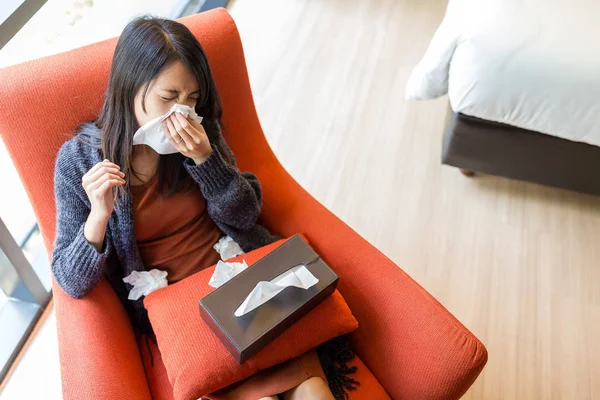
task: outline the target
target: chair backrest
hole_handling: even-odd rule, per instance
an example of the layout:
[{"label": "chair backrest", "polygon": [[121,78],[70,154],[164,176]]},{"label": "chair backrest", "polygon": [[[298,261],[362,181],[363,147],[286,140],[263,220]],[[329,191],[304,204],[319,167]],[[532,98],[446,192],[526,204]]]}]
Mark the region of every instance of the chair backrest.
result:
[{"label": "chair backrest", "polygon": [[[0,69],[0,135],[14,163],[34,209],[48,253],[52,251],[55,234],[55,204],[53,182],[54,168],[57,152],[61,145],[72,136],[79,123],[95,119],[101,107],[117,37],[108,40],[55,55]],[[261,154],[270,153],[254,108],[241,42],[234,22],[226,10],[222,8],[180,19],[199,40],[207,54],[224,106],[223,121],[226,140],[236,155],[240,167],[249,170],[254,170],[260,162]],[[11,195],[3,189],[2,195]],[[251,148],[256,151],[240,151]]]}]

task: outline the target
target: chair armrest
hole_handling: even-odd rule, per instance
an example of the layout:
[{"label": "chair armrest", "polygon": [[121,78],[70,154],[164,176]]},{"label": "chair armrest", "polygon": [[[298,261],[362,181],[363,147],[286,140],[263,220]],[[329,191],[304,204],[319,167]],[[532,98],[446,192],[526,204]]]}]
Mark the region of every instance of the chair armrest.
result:
[{"label": "chair armrest", "polygon": [[80,400],[87,399],[139,399],[150,400],[151,397],[136,339],[126,311],[107,280],[103,279],[83,299],[75,299],[67,295],[53,279],[53,290],[58,336],[63,396],[65,400],[74,399]]},{"label": "chair armrest", "polygon": [[264,195],[262,221],[269,229],[284,236],[289,236],[298,232],[305,234],[314,248],[340,276],[339,289],[359,322],[359,328],[352,336],[352,342],[356,351],[394,399],[453,399],[461,397],[476,379],[487,361],[487,351],[480,341],[426,291],[395,264],[319,203],[295,182],[278,162],[272,162],[256,171],[262,183]]}]

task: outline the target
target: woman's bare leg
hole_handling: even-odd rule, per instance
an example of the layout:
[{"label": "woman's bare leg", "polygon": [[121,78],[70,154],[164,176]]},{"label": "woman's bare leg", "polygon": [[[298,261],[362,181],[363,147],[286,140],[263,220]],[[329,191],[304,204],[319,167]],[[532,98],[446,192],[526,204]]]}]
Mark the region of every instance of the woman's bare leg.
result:
[{"label": "woman's bare leg", "polygon": [[279,400],[279,397],[277,396],[267,396],[269,397],[264,397],[258,400]]},{"label": "woman's bare leg", "polygon": [[312,377],[303,382],[299,385],[287,391],[282,394],[284,400],[335,400],[326,382],[321,377]]}]

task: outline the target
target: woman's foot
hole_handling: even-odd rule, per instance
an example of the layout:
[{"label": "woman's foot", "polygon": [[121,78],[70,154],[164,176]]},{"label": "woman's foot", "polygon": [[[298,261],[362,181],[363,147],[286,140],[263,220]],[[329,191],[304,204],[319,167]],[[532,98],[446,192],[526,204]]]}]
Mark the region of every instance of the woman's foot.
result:
[{"label": "woman's foot", "polygon": [[326,382],[321,377],[312,377],[303,382],[299,385],[287,391],[282,394],[284,400],[335,400]]}]

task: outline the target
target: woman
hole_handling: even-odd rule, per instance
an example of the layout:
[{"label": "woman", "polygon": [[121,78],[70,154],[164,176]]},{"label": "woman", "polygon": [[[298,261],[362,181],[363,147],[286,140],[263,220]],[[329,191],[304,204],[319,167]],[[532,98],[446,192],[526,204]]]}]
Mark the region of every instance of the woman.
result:
[{"label": "woman", "polygon": [[[55,188],[57,207],[57,233],[52,263],[53,274],[66,293],[77,298],[83,297],[103,276],[107,277],[127,309],[137,332],[151,336],[152,330],[142,301],[127,301],[128,289],[121,280],[132,272],[155,268],[167,271],[169,281],[174,282],[216,263],[220,256],[212,247],[221,236],[230,235],[246,252],[274,241],[274,237],[256,222],[261,210],[261,191],[259,182],[253,174],[238,172],[233,155],[220,132],[221,103],[204,51],[194,36],[184,25],[165,19],[142,17],[128,23],[119,39],[115,50],[103,107],[97,121],[81,125],[76,136],[62,146],[56,163]],[[249,393],[276,398],[279,393],[286,399],[333,399],[316,352],[287,363],[288,371],[303,371],[286,375],[286,391],[271,394],[268,376],[252,379],[219,392],[218,396],[245,397]],[[174,104],[190,106],[203,119],[201,124],[178,113],[171,114],[164,122],[164,133],[178,153],[161,155],[145,144],[133,146],[133,136],[139,127],[169,111]],[[344,363],[349,357],[332,362],[320,348],[319,356],[334,367],[325,370],[335,370],[333,388],[337,398],[344,395],[344,387],[350,388],[353,381],[342,375],[351,371]],[[300,363],[302,368],[289,368],[292,363]],[[337,349],[328,353],[343,354]]]}]

